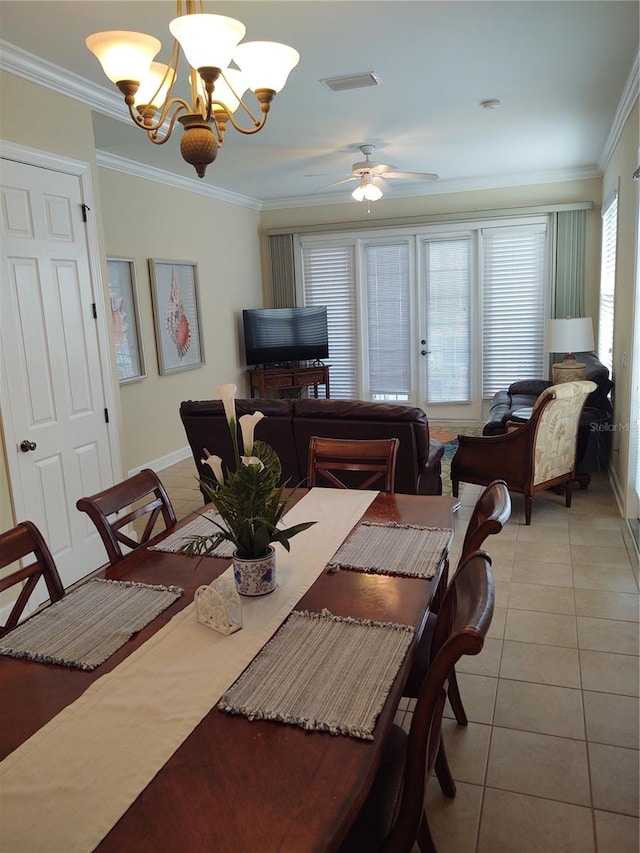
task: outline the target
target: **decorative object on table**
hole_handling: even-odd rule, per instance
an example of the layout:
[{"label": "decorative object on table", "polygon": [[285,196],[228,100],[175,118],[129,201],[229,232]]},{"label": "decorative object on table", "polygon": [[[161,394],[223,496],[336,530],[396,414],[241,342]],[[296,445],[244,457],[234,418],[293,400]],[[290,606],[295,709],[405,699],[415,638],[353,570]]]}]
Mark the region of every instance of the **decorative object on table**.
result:
[{"label": "decorative object on table", "polygon": [[194,535],[187,537],[181,551],[191,555],[206,555],[224,541],[231,541],[236,548],[233,557],[235,581],[239,592],[245,595],[261,595],[275,590],[275,561],[266,561],[273,549],[270,544],[278,542],[289,552],[289,539],[313,525],[314,521],[300,523],[289,528],[279,526],[288,501],[284,494],[284,486],[278,486],[282,471],[279,458],[270,446],[263,442],[254,440],[255,425],[265,416],[260,412],[244,415],[239,419],[244,455],[240,453],[238,438],[235,405],[236,384],[225,384],[216,389],[223,403],[233,447],[235,470],[224,470],[221,457],[211,454],[204,448],[207,458],[201,461],[210,467],[214,475],[214,485],[201,479],[201,488],[220,514],[220,520],[210,519],[215,532],[208,535]]},{"label": "decorative object on table", "polygon": [[204,364],[204,352],[201,338],[198,299],[197,264],[183,261],[159,260],[150,259],[149,264],[159,373],[164,375],[199,367]]},{"label": "decorative object on table", "polygon": [[107,258],[108,282],[117,371],[120,384],[124,384],[145,378],[141,331],[139,321],[139,311],[135,286],[135,268],[133,259],[115,258]]},{"label": "decorative object on table", "polygon": [[94,578],[82,584],[49,607],[20,624],[0,640],[0,654],[91,671],[110,657],[132,636],[148,624],[183,594],[183,589],[176,586],[155,585],[126,581]]},{"label": "decorative object on table", "polygon": [[229,635],[239,630],[242,626],[242,617],[241,602],[233,580],[228,577],[220,577],[207,586],[202,586],[197,589],[194,598],[197,621],[211,628],[224,635]]},{"label": "decorative object on table", "polygon": [[592,319],[588,317],[580,318],[567,317],[563,319],[552,319],[548,321],[547,330],[546,350],[551,353],[566,352],[562,362],[553,364],[552,371],[553,384],[586,379],[586,364],[577,362],[574,352],[587,352],[593,350],[594,343]]}]

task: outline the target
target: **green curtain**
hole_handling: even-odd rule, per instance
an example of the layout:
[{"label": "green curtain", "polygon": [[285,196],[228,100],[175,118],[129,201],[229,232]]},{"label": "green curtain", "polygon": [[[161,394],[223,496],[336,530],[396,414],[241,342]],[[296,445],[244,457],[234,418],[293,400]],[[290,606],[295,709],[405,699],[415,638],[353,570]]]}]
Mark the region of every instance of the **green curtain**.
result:
[{"label": "green curtain", "polygon": [[273,308],[296,307],[295,269],[293,245],[293,234],[269,235],[269,246],[271,266],[272,296]]},{"label": "green curtain", "polygon": [[579,317],[584,316],[584,265],[586,218],[586,210],[559,211],[556,215],[556,261],[555,296],[552,315],[554,318]]}]

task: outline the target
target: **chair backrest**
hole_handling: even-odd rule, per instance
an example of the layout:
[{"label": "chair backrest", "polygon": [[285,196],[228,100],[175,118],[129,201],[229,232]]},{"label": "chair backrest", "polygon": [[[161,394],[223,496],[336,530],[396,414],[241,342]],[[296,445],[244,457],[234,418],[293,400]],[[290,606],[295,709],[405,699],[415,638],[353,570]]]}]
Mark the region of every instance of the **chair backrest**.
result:
[{"label": "chair backrest", "polygon": [[[165,529],[170,529],[176,525],[176,517],[167,492],[155,472],[150,469],[143,469],[139,473],[96,494],[79,499],[76,504],[78,509],[87,513],[95,525],[105,546],[110,564],[115,564],[124,557],[121,544],[133,551],[148,541],[154,533],[156,523],[162,515]],[[149,516],[137,542],[123,532],[122,528],[145,515]],[[121,511],[128,507],[133,507],[126,514],[120,515]],[[110,519],[117,512],[119,517]]]},{"label": "chair backrest", "polygon": [[587,380],[580,380],[552,386],[544,390],[536,400],[533,409],[533,415],[545,404],[538,421],[533,451],[534,461],[533,484],[542,483],[572,471],[575,465],[578,428],[581,414],[587,398],[597,387],[595,383]]},{"label": "chair backrest", "polygon": [[377,483],[383,491],[392,493],[394,489],[395,469],[399,442],[398,438],[362,440],[337,439],[312,436],[309,445],[308,468],[308,487],[319,485],[340,488],[369,489]]},{"label": "chair backrest", "polygon": [[0,534],[0,570],[29,556],[33,556],[34,560],[29,565],[18,568],[0,578],[0,592],[20,583],[24,583],[4,625],[0,627],[0,637],[17,625],[27,603],[40,579],[45,580],[51,604],[64,596],[64,589],[52,556],[46,543],[37,527],[31,521],[25,521]]},{"label": "chair backrest", "polygon": [[499,533],[507,522],[511,513],[511,499],[506,483],[502,480],[495,480],[487,486],[476,502],[473,512],[468,522],[462,549],[461,560],[481,548],[487,536]]},{"label": "chair backrest", "polygon": [[460,565],[449,586],[438,614],[434,633],[432,662],[423,681],[414,711],[407,745],[402,793],[397,819],[382,849],[387,853],[399,850],[410,850],[415,839],[422,819],[426,778],[435,763],[440,744],[442,715],[446,696],[446,682],[455,665],[463,655],[476,655],[481,651],[492,617],[494,605],[494,587],[490,557],[481,550],[468,556]]}]

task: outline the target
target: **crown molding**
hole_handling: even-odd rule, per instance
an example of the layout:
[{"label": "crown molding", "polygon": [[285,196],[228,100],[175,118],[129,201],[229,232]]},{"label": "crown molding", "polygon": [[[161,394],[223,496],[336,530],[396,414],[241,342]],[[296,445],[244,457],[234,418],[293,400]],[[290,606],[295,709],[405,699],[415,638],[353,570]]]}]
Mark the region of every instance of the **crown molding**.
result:
[{"label": "crown molding", "polygon": [[[411,191],[402,189],[395,182],[393,192],[385,194],[383,199],[390,200],[475,191],[496,189],[599,178],[602,174],[598,166],[592,166],[567,170],[550,170],[539,172],[450,180],[439,180]],[[265,211],[318,206],[354,203],[350,195],[346,196],[344,191],[336,193],[272,199],[262,202],[261,209]]]},{"label": "crown molding", "polygon": [[255,210],[260,210],[262,206],[259,200],[215,187],[190,178],[186,177],[109,153],[103,150],[96,150],[96,162],[98,166],[145,179],[150,180],[178,189],[203,195],[212,198]]},{"label": "crown molding", "polygon": [[114,92],[91,82],[44,59],[38,57],[0,38],[0,69],[79,101],[101,112],[126,123],[130,121],[128,114],[122,111],[122,97]]},{"label": "crown molding", "polygon": [[623,92],[619,101],[613,123],[600,157],[599,164],[602,174],[606,170],[616,146],[619,141],[627,120],[638,99],[640,88],[640,52],[636,57],[626,82]]}]

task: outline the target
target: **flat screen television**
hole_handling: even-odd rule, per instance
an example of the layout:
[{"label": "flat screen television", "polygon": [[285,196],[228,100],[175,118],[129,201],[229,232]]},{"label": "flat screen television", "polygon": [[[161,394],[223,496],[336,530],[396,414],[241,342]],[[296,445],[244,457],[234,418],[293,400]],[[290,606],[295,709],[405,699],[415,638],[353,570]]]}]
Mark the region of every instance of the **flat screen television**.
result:
[{"label": "flat screen television", "polygon": [[310,360],[319,360],[328,357],[327,306],[268,309],[243,309],[243,319],[246,361],[247,365],[271,365]]}]

